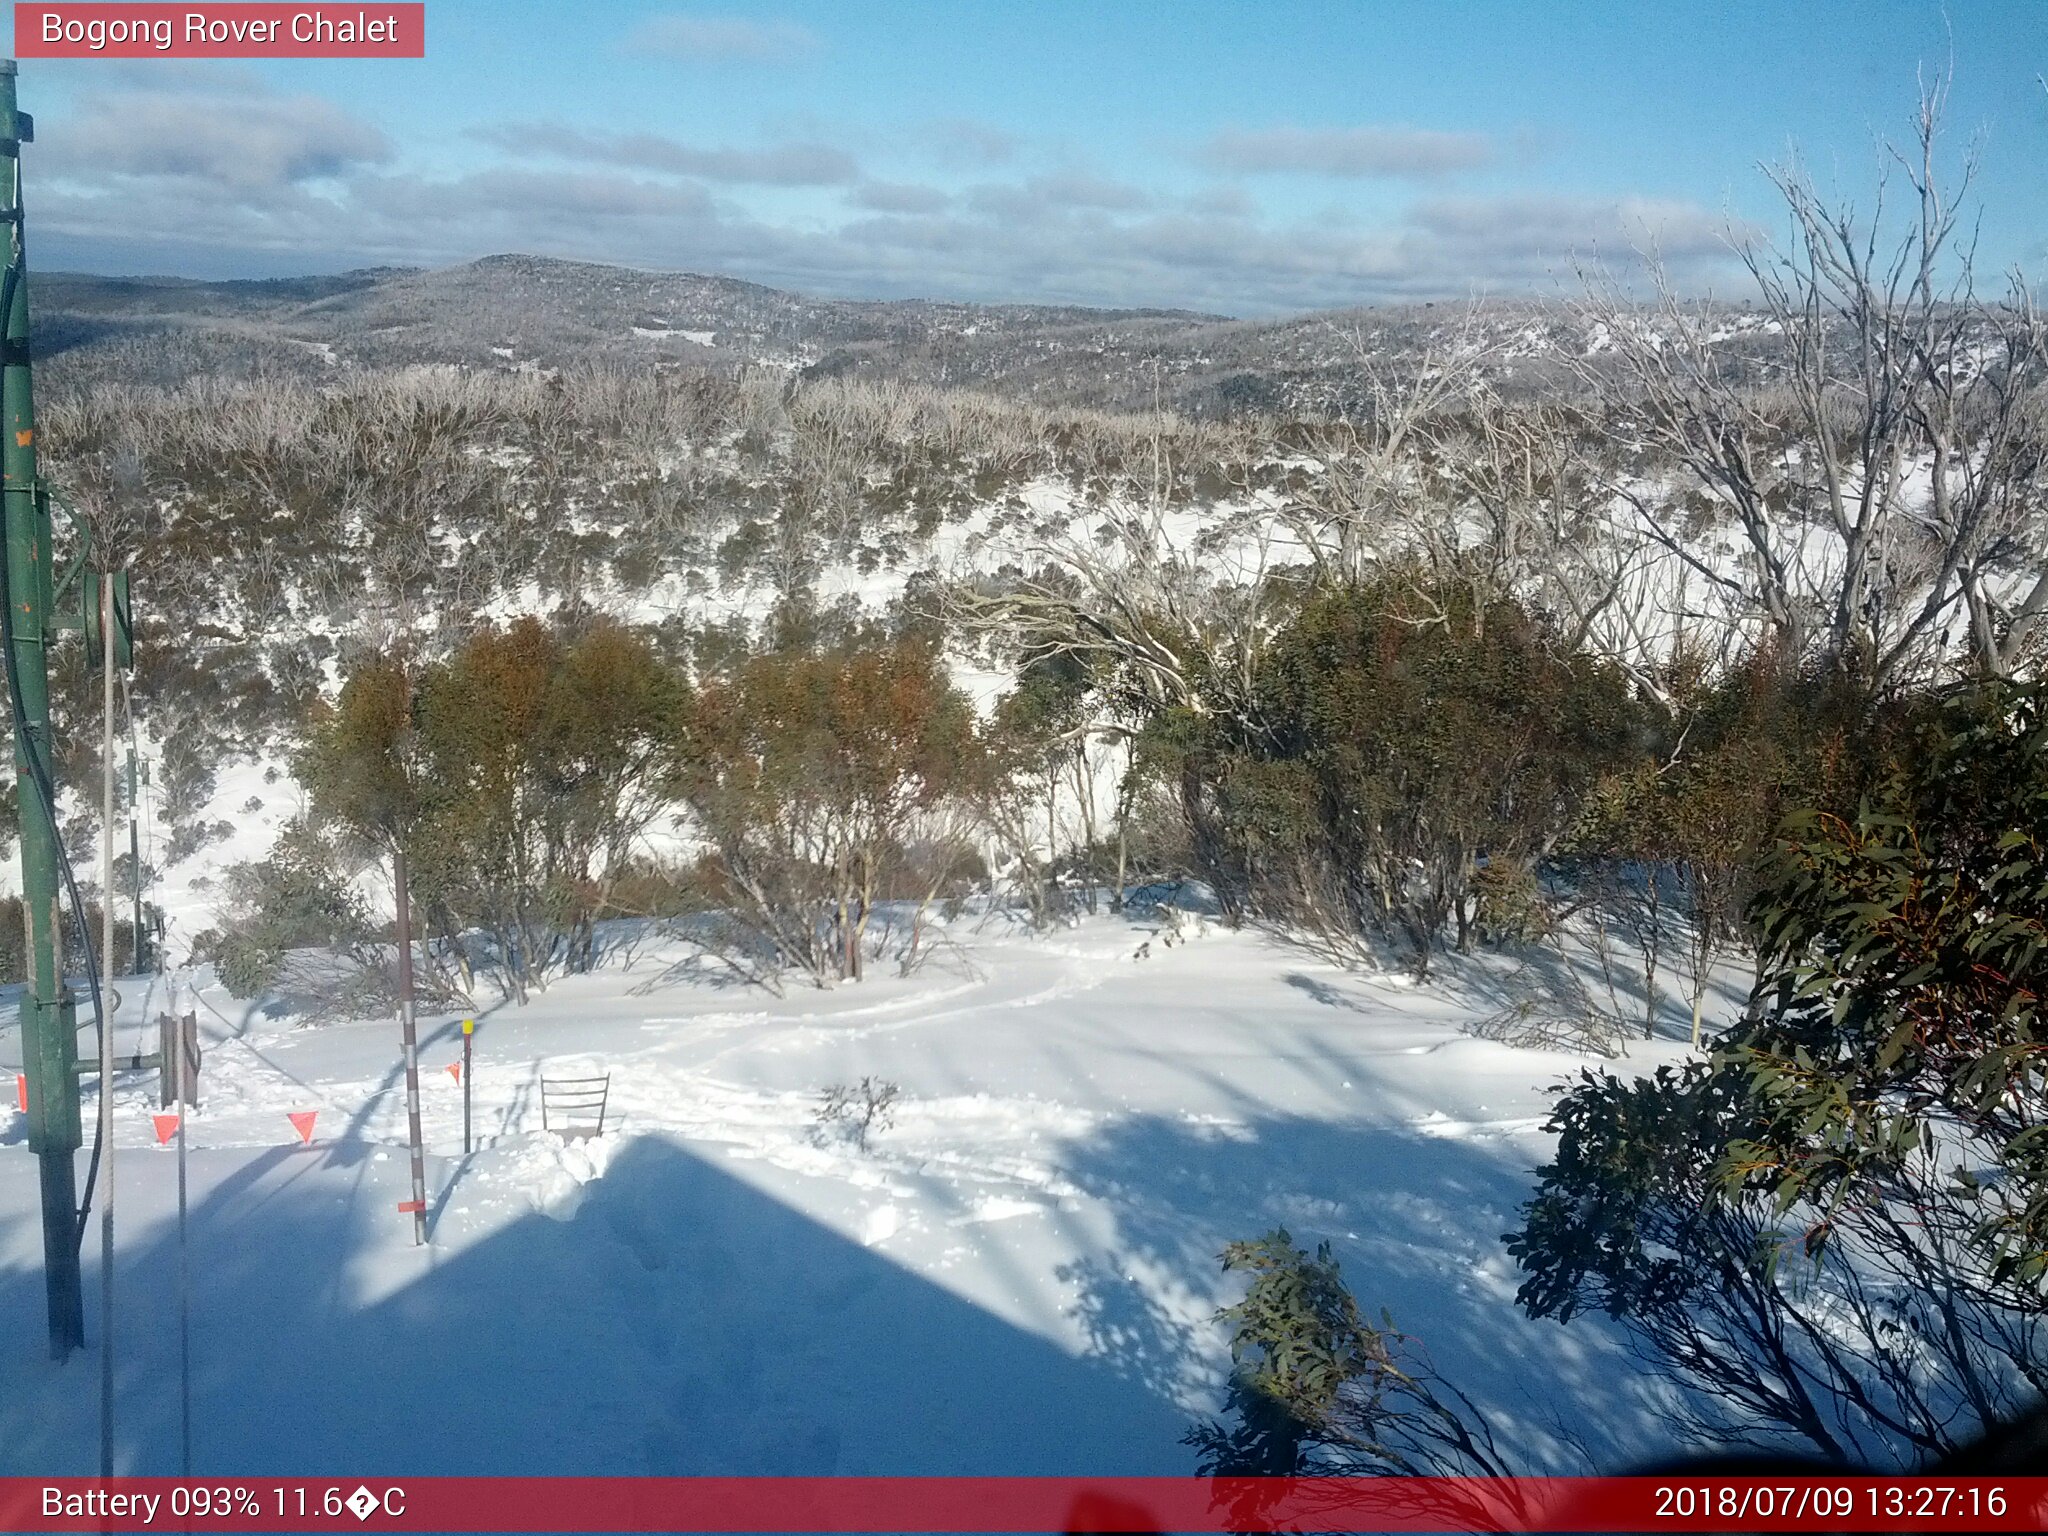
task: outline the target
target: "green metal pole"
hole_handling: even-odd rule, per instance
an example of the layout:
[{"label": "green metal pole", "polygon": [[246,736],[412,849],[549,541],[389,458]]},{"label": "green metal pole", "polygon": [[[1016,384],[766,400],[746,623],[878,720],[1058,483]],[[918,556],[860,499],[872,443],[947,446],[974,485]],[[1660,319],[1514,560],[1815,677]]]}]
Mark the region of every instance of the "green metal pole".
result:
[{"label": "green metal pole", "polygon": [[18,695],[15,735],[27,983],[20,1010],[29,1093],[29,1138],[40,1165],[49,1330],[52,1356],[61,1359],[84,1342],[75,1156],[82,1142],[76,1063],[76,1015],[61,972],[57,848],[50,808],[31,765],[31,751],[43,766],[51,761],[46,647],[50,598],[50,516],[38,483],[21,198],[20,145],[32,137],[31,124],[16,108],[16,62],[0,59],[0,241],[6,242],[6,311],[0,318],[0,511],[4,511],[12,674]]}]

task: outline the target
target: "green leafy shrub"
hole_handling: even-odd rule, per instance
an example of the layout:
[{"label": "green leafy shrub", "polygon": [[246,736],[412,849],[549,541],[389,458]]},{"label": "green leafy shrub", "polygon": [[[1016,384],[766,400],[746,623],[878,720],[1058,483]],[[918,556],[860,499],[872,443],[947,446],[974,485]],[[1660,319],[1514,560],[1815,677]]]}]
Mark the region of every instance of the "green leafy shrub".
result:
[{"label": "green leafy shrub", "polygon": [[[302,821],[287,822],[267,859],[228,867],[223,873],[215,926],[194,936],[192,960],[214,965],[223,985],[237,998],[253,998],[282,985],[323,981],[311,989],[328,998],[341,995],[328,983],[348,979],[344,992],[362,992],[365,977],[382,977],[382,957],[377,951],[375,929],[364,902],[348,878],[343,858],[330,840]],[[310,952],[307,963],[291,975],[293,952]]]},{"label": "green leafy shrub", "polygon": [[1559,1098],[1552,1121],[1559,1148],[1509,1245],[1526,1273],[1520,1301],[1534,1315],[1562,1319],[1596,1308],[1621,1321],[1649,1359],[1705,1390],[1685,1412],[1698,1433],[1745,1442],[1794,1437],[1834,1459],[1905,1467],[1952,1452],[2048,1388],[2048,1054],[2037,1003],[2048,982],[2048,741],[2038,689],[1999,689],[1953,702],[1925,727],[1916,750],[1856,812],[1795,810],[1759,871],[1750,914],[1762,937],[1764,970],[1746,1018],[1718,1039],[1713,1059],[1631,1082],[1590,1074]]},{"label": "green leafy shrub", "polygon": [[1509,1476],[1485,1416],[1471,1399],[1436,1374],[1416,1341],[1398,1332],[1384,1312],[1378,1326],[1368,1321],[1344,1282],[1327,1242],[1310,1255],[1283,1228],[1254,1241],[1232,1243],[1223,1254],[1223,1269],[1252,1277],[1245,1298],[1217,1315],[1232,1328],[1233,1377],[1225,1409],[1232,1422],[1199,1422],[1183,1439],[1199,1451],[1201,1475],[1225,1477],[1289,1476],[1333,1471],[1412,1476]]},{"label": "green leafy shrub", "polygon": [[1470,943],[1480,869],[1532,861],[1570,830],[1601,774],[1629,750],[1637,730],[1636,708],[1618,672],[1567,649],[1537,616],[1506,600],[1480,607],[1464,587],[1429,588],[1390,573],[1363,587],[1334,589],[1312,596],[1278,634],[1259,669],[1245,718],[1168,722],[1154,732],[1155,746],[1208,784],[1215,822],[1205,863],[1221,894],[1240,887],[1254,908],[1341,936],[1371,935],[1404,943],[1422,975],[1452,924],[1459,948]]}]

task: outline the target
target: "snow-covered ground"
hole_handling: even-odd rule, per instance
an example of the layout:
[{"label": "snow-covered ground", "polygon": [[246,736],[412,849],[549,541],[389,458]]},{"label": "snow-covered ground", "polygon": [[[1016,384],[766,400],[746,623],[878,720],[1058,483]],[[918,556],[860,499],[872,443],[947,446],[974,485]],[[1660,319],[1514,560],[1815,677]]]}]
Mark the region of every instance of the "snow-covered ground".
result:
[{"label": "snow-covered ground", "polygon": [[[432,1244],[412,1245],[398,1030],[388,1020],[306,1028],[211,988],[201,994],[204,1105],[189,1121],[194,1459],[199,1473],[1187,1473],[1189,1417],[1219,1404],[1228,1349],[1212,1314],[1238,1293],[1217,1262],[1224,1243],[1284,1225],[1303,1244],[1330,1239],[1360,1300],[1421,1339],[1437,1366],[1493,1411],[1530,1466],[1575,1469],[1570,1439],[1612,1464],[1655,1449],[1659,1393],[1597,1321],[1532,1324],[1512,1306],[1516,1276],[1499,1243],[1546,1152],[1546,1088],[1586,1064],[1578,1057],[1480,1041],[1459,1028],[1478,1006],[1452,979],[1425,989],[1339,970],[1273,937],[1212,928],[1169,946],[1152,920],[1104,915],[1047,936],[965,919],[919,974],[775,998],[693,968],[678,941],[626,934],[598,972],[479,1015],[473,1088],[479,1151],[463,1157],[459,1021],[433,1015],[421,1027]],[[87,1244],[88,1351],[60,1367],[46,1360],[36,1174],[11,1097],[20,1043],[7,1006],[0,1060],[0,1474],[92,1472],[97,1449],[97,1221]],[[117,1091],[118,1470],[175,1472],[178,1437],[175,1156],[152,1132],[153,1073]],[[613,1081],[606,1136],[570,1144],[540,1131],[538,1064],[557,1057],[601,1064]],[[865,1152],[819,1132],[822,1089],[870,1075],[901,1084],[899,1112]],[[164,1003],[153,983],[133,981],[119,1016],[138,1025]],[[1679,1045],[1636,1045],[1634,1068],[1673,1058]],[[317,1111],[311,1146],[301,1146],[288,1114]]]}]

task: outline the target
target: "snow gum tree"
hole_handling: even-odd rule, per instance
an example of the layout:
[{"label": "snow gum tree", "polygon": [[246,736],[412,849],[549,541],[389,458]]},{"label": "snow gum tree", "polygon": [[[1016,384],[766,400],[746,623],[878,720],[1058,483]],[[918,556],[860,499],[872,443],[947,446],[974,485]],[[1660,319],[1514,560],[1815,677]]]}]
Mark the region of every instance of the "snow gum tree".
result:
[{"label": "snow gum tree", "polygon": [[[1763,388],[1730,353],[1727,314],[1679,298],[1659,269],[1657,303],[1640,307],[1608,280],[1593,280],[1584,314],[1603,346],[1569,362],[1639,453],[1607,489],[1634,512],[1641,537],[1687,567],[1701,590],[1792,668],[1816,659],[1878,695],[1956,667],[1983,678],[2015,677],[2036,647],[2048,596],[2040,511],[2044,480],[2041,386],[2048,373],[2048,339],[2026,283],[2015,273],[2003,302],[1984,297],[1974,267],[1973,156],[1950,168],[1939,143],[1949,81],[1941,78],[1923,94],[1906,143],[1884,148],[1885,163],[1869,213],[1824,197],[1797,164],[1768,170],[1790,227],[1783,241],[1751,236],[1738,244],[1761,308],[1752,321],[1774,340]],[[1704,556],[1690,520],[1673,517],[1650,487],[1666,463],[1680,465],[1702,494],[1709,518],[1730,528],[1741,560],[1733,569]]]},{"label": "snow gum tree", "polygon": [[[1121,906],[1131,794],[1128,769],[1116,794],[1114,812],[1116,851],[1113,861],[1103,859],[1095,782],[1100,761],[1090,746],[1119,746],[1132,734],[1115,719],[1113,675],[1096,656],[1056,647],[1032,657],[1019,671],[1016,686],[999,700],[981,735],[988,772],[983,776],[980,809],[983,823],[1015,865],[1014,887],[1039,926],[1054,917],[1068,901],[1058,885],[1063,843],[1070,849],[1082,900],[1095,911],[1098,883],[1110,884],[1112,907]],[[1063,792],[1081,813],[1077,838],[1071,825],[1063,828],[1059,812]]]},{"label": "snow gum tree", "polygon": [[774,967],[795,966],[819,986],[860,978],[878,903],[905,895],[911,840],[922,822],[966,787],[978,761],[971,706],[951,685],[933,649],[913,636],[828,648],[756,652],[700,685],[669,753],[666,784],[711,848],[712,904],[729,907],[771,951]]},{"label": "snow gum tree", "polygon": [[1823,665],[1790,672],[1768,648],[1714,677],[1686,663],[1667,668],[1654,694],[1663,706],[1640,711],[1638,738],[1624,760],[1605,773],[1555,860],[1594,908],[1593,921],[1616,919],[1638,946],[1643,964],[1646,1036],[1654,1032],[1657,981],[1666,948],[1683,943],[1680,964],[1696,1042],[1702,1031],[1705,989],[1716,957],[1746,938],[1742,909],[1756,886],[1755,868],[1787,810],[1799,804],[1850,811],[1896,756],[1904,708],[1873,709],[1857,687]]},{"label": "snow gum tree", "polygon": [[1250,719],[1217,722],[1171,721],[1175,746],[1213,780],[1228,880],[1241,884],[1255,907],[1350,941],[1374,936],[1404,943],[1424,975],[1448,925],[1461,948],[1471,939],[1476,876],[1483,865],[1534,860],[1570,828],[1598,775],[1632,745],[1631,695],[1615,670],[1562,650],[1538,619],[1508,600],[1477,606],[1467,588],[1420,590],[1407,577],[1388,575],[1368,585],[1334,588],[1311,598],[1274,640],[1258,671]]},{"label": "snow gum tree", "polygon": [[[1711,1054],[1634,1079],[1590,1072],[1562,1088],[1549,1127],[1558,1145],[1506,1246],[1524,1271],[1519,1303],[1539,1319],[1607,1313],[1646,1365],[1692,1389],[1671,1399],[1675,1421],[1693,1442],[1821,1457],[1803,1468],[2006,1470],[2038,1463],[2041,1395],[2048,1386],[2048,1059],[2039,1008],[2048,977],[2048,702],[2040,685],[1992,685],[1864,731],[1878,771],[1848,793],[1849,809],[1796,805],[1758,856],[1748,911],[1763,962],[1747,1016],[1714,1039]],[[1251,1276],[1244,1299],[1227,1309],[1235,1368],[1225,1421],[1198,1424],[1189,1436],[1208,1475],[1496,1471],[1503,1465],[1480,1407],[1432,1372],[1418,1344],[1371,1318],[1345,1285],[1328,1244],[1309,1254],[1282,1232],[1226,1250],[1225,1267]],[[1788,695],[1728,689],[1721,728],[1765,725]],[[1808,766],[1827,779],[1826,717],[1810,709]],[[1764,736],[1758,762],[1786,748]]]},{"label": "snow gum tree", "polygon": [[557,962],[572,971],[588,969],[594,958],[594,927],[641,834],[661,807],[654,787],[682,686],[643,638],[608,620],[552,630],[529,617],[501,631],[483,630],[420,680],[417,719],[431,812],[421,830],[423,881],[452,923],[476,923],[491,932],[517,986],[524,989]]},{"label": "snow gum tree", "polygon": [[554,967],[587,969],[594,956],[594,927],[643,830],[661,808],[655,788],[683,693],[681,682],[642,637],[604,620],[555,629],[527,617],[502,630],[479,630],[442,661],[409,667],[390,658],[371,658],[347,680],[336,703],[317,717],[298,765],[318,816],[346,828],[381,850],[405,849],[412,870],[418,908],[466,974],[474,965],[464,935],[486,934],[503,984],[520,999]]}]

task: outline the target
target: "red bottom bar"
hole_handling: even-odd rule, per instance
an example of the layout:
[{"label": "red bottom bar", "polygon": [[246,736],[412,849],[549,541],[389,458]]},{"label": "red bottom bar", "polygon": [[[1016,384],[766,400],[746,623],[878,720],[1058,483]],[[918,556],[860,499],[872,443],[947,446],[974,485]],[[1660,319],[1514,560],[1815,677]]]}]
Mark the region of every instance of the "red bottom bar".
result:
[{"label": "red bottom bar", "polygon": [[1757,1478],[1675,1476],[1571,1479],[829,1478],[460,1478],[0,1479],[0,1531],[415,1532],[1221,1533],[1225,1532],[2032,1531],[2048,1530],[2048,1478]]}]

